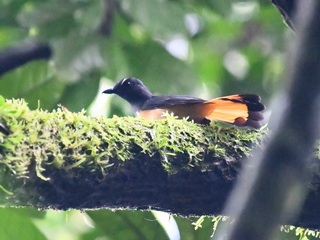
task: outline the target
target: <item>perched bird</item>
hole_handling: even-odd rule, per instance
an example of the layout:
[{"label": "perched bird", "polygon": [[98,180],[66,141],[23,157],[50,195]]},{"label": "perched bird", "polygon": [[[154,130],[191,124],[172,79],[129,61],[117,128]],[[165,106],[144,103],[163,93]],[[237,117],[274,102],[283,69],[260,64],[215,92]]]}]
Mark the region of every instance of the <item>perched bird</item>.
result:
[{"label": "perched bird", "polygon": [[197,123],[207,124],[211,121],[219,121],[229,123],[238,126],[247,126],[255,128],[259,128],[261,125],[260,121],[263,120],[263,116],[261,112],[266,108],[260,101],[260,97],[256,95],[250,94],[231,95],[217,98],[210,100],[205,100],[198,98],[187,96],[182,96],[178,95],[174,96],[154,96],[141,81],[130,76],[119,81],[113,88],[102,91],[106,94],[116,94],[130,103],[136,113],[136,115],[142,118],[153,120],[164,118],[164,112],[172,113],[179,118],[187,118]]}]

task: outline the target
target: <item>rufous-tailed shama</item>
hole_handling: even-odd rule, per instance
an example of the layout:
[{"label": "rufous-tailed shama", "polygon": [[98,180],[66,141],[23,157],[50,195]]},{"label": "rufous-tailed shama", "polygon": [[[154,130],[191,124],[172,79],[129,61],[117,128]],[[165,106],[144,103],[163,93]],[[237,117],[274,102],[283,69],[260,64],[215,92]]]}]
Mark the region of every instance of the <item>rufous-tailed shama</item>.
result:
[{"label": "rufous-tailed shama", "polygon": [[259,96],[252,94],[239,94],[221,97],[208,100],[187,96],[182,96],[178,95],[174,96],[154,96],[141,81],[135,78],[131,77],[120,80],[113,88],[103,91],[103,93],[110,94],[116,94],[130,103],[136,113],[139,117],[152,120],[161,119],[165,117],[164,112],[172,113],[179,118],[187,118],[197,123],[207,123],[211,121],[219,121],[229,123],[238,126],[247,126],[255,128],[259,128],[263,119],[262,111],[266,108],[260,101],[261,100]]}]

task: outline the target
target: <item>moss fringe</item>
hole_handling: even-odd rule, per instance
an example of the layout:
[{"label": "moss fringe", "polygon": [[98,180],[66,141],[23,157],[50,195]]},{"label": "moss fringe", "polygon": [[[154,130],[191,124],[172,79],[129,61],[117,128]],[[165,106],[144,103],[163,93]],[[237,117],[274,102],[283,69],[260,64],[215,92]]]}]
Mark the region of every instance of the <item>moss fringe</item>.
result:
[{"label": "moss fringe", "polygon": [[170,174],[174,174],[180,169],[191,170],[197,168],[202,172],[209,171],[215,159],[226,159],[232,161],[249,155],[252,151],[252,145],[259,146],[267,131],[263,129],[258,130],[238,128],[231,126],[220,126],[214,123],[209,126],[195,124],[185,119],[179,120],[169,114],[165,120],[153,121],[129,117],[97,118],[85,116],[85,111],[73,113],[61,106],[52,112],[39,109],[30,110],[24,100],[8,100],[0,99],[0,122],[6,125],[10,131],[9,135],[0,132],[0,167],[4,167],[19,178],[28,177],[29,169],[33,160],[37,176],[44,180],[48,180],[46,176],[46,166],[50,165],[60,169],[67,170],[78,168],[88,168],[90,172],[96,172],[105,177],[109,171],[114,171],[113,166],[121,166],[121,162],[129,161],[137,155],[142,153],[151,157],[157,154],[161,155],[161,165]]}]

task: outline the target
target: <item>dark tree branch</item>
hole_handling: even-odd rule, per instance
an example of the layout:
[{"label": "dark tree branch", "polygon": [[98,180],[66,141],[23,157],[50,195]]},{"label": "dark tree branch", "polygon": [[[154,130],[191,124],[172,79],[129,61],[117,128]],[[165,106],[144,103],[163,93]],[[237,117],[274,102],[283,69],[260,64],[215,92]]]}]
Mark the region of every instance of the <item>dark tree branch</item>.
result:
[{"label": "dark tree branch", "polygon": [[265,135],[264,130],[242,129],[231,127],[205,126],[192,123],[185,120],[177,120],[170,116],[165,121],[150,121],[134,118],[116,118],[112,119],[87,117],[82,113],[72,113],[63,109],[50,113],[38,110],[31,111],[23,101],[7,101],[0,106],[0,122],[4,122],[10,131],[9,135],[0,133],[0,186],[13,194],[6,195],[0,192],[0,204],[22,206],[29,205],[44,208],[66,209],[71,208],[83,209],[88,208],[117,208],[160,209],[185,215],[213,213],[219,211],[231,188],[241,163],[241,159],[260,143]]},{"label": "dark tree branch", "polygon": [[[222,234],[218,239],[236,240],[240,239],[253,240],[257,239],[262,240],[272,239],[279,225],[292,220],[299,210],[307,192],[307,180],[310,173],[310,163],[309,159],[315,142],[319,133],[319,120],[320,72],[319,64],[320,54],[320,1],[316,0],[302,1],[297,17],[297,42],[294,48],[292,59],[288,67],[287,79],[291,84],[287,97],[287,102],[282,101],[278,106],[287,105],[277,130],[261,156],[254,161],[254,167],[246,167],[241,175],[240,180],[229,200],[225,213],[235,217],[235,223],[229,227],[228,235],[225,239]],[[319,219],[319,206],[315,206],[307,212],[303,208],[301,216],[310,215],[312,211],[316,212]],[[314,203],[314,198],[320,194],[310,193],[306,203]]]},{"label": "dark tree branch", "polygon": [[104,5],[104,15],[103,19],[99,28],[99,32],[104,36],[109,36],[111,35],[114,21],[114,15],[117,8],[118,6],[119,8],[119,4],[117,1],[113,0],[105,0],[103,1]]},{"label": "dark tree branch", "polygon": [[52,53],[50,46],[46,44],[40,43],[32,43],[26,45],[8,49],[1,52],[0,53],[0,75],[1,75],[28,62],[35,60],[42,59],[48,59],[51,57]]},{"label": "dark tree branch", "polygon": [[[61,109],[50,113],[37,110],[31,111],[23,101],[7,101],[0,106],[0,122],[6,123],[6,128],[10,130],[9,134],[0,133],[0,206],[31,206],[41,208],[67,209],[71,208],[82,209],[111,208],[150,209],[161,210],[186,216],[199,215],[215,215],[220,214],[233,186],[244,158],[253,148],[261,146],[261,140],[267,133],[263,130],[239,129],[232,127],[205,126],[194,124],[185,120],[176,120],[171,117],[162,121],[149,121],[133,118],[90,118],[81,113],[74,113]],[[320,178],[317,164],[309,167],[314,169],[314,179],[310,186],[311,192],[298,221],[290,223],[300,226],[317,228],[320,224],[320,210],[318,206],[320,201]],[[318,157],[313,163],[319,163]],[[253,164],[257,159],[252,159]]]},{"label": "dark tree branch", "polygon": [[295,30],[295,26],[294,15],[296,10],[297,0],[271,0],[272,2],[277,8],[279,10],[285,21],[292,30]]}]

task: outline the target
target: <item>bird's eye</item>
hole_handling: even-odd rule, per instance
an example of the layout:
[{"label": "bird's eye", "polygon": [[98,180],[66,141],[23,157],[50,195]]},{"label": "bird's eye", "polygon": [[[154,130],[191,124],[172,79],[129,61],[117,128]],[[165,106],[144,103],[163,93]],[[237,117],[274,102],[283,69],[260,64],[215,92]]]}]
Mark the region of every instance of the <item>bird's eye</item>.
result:
[{"label": "bird's eye", "polygon": [[130,85],[131,83],[130,79],[123,79],[121,83],[121,85]]}]

